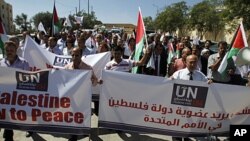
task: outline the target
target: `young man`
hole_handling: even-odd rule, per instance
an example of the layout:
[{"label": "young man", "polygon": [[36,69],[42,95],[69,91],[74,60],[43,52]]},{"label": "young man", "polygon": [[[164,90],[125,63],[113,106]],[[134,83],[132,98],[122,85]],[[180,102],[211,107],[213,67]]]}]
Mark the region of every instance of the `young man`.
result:
[{"label": "young man", "polygon": [[105,69],[106,70],[120,71],[125,72],[130,72],[132,68],[133,67],[137,66],[141,66],[144,65],[150,53],[150,52],[149,48],[146,49],[146,53],[145,54],[140,61],[137,61],[139,62],[133,60],[127,59],[123,59],[122,57],[123,53],[123,49],[120,47],[114,47],[112,51],[113,57],[113,59],[109,62],[106,64]]}]

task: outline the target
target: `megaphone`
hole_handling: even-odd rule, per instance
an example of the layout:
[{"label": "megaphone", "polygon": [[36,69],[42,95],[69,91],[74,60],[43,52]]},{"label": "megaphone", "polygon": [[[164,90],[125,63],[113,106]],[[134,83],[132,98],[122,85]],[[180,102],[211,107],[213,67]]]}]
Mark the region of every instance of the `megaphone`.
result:
[{"label": "megaphone", "polygon": [[245,47],[243,48],[238,52],[237,57],[235,61],[235,63],[237,67],[240,66],[246,65],[250,65],[250,48],[249,47]]}]

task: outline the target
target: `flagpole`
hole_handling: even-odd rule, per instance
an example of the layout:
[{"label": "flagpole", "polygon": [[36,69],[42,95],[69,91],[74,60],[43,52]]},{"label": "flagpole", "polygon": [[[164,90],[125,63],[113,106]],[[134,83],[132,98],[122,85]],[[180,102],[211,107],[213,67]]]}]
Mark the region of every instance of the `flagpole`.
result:
[{"label": "flagpole", "polygon": [[[235,33],[231,42],[230,47],[227,51],[227,52],[223,58],[220,65],[218,69],[218,73],[219,71],[222,75],[226,69],[227,69],[229,64],[228,64],[229,60],[231,62],[230,64],[232,64],[232,61],[235,65],[235,61],[232,58],[232,56],[236,56],[235,48],[234,50],[233,47],[235,44],[235,39],[236,41],[239,37],[237,36],[244,36],[245,36],[244,31],[242,30],[244,30],[242,22],[241,22],[238,27]],[[247,46],[245,44],[246,40],[245,42],[244,39],[247,39],[243,37],[242,37],[243,39],[244,44],[243,46]],[[240,33],[241,35],[238,35]],[[231,67],[233,65],[229,66]],[[243,35],[242,34],[244,34],[244,35]]]},{"label": "flagpole", "polygon": [[[142,22],[143,26],[145,32],[144,33],[145,37],[146,47],[148,47],[148,44],[146,32],[144,24],[144,21]],[[141,8],[139,6],[139,11],[141,15],[143,21],[142,11],[141,13]]]},{"label": "flagpole", "polygon": [[228,57],[229,52],[233,45],[235,39],[240,28],[240,25],[239,25],[234,35],[232,40],[231,41],[230,46],[227,50],[226,54],[224,56],[218,69],[218,73],[219,72],[222,74],[226,68],[227,66],[222,65],[226,62],[226,61]]},{"label": "flagpole", "polygon": [[52,31],[51,32],[51,36],[55,35],[54,34],[54,16],[55,4],[55,0],[54,1],[53,11],[52,18],[52,28],[51,26]]},{"label": "flagpole", "polygon": [[[243,21],[241,21],[240,25],[241,23],[241,27],[242,29],[241,30],[243,35],[246,35],[243,24]],[[246,36],[243,36],[243,40],[245,45],[248,47],[248,44]]]}]

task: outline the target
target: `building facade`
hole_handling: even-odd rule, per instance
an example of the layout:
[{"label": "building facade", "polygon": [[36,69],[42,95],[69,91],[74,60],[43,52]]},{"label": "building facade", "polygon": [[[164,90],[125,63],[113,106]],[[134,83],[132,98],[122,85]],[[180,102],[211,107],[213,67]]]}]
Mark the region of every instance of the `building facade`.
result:
[{"label": "building facade", "polygon": [[11,34],[14,33],[13,15],[13,12],[12,5],[9,5],[11,4],[5,2],[4,0],[0,0],[0,16],[2,20],[5,30],[7,34]]}]

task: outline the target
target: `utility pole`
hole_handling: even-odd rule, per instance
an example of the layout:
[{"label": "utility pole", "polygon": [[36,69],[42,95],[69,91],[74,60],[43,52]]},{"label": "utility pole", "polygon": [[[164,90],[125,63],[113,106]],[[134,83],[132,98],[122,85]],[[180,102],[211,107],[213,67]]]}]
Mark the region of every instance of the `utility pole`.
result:
[{"label": "utility pole", "polygon": [[80,14],[80,0],[79,1],[79,10],[78,10]]},{"label": "utility pole", "polygon": [[88,17],[89,15],[89,0],[88,1]]},{"label": "utility pole", "polygon": [[155,6],[157,10],[157,16],[159,13],[159,6],[158,6],[154,4],[153,3],[154,8]]},{"label": "utility pole", "polygon": [[76,13],[77,16],[77,7],[75,7]]}]

